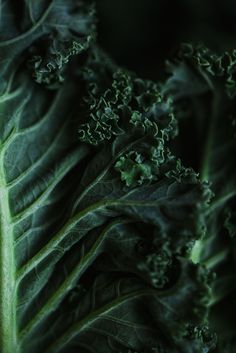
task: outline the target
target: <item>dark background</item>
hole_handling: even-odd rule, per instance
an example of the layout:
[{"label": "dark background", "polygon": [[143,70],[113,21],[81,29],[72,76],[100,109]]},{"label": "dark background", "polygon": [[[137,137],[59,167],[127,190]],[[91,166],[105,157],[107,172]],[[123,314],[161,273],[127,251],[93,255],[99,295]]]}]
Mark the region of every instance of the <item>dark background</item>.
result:
[{"label": "dark background", "polygon": [[163,73],[164,61],[174,55],[180,43],[185,41],[198,42],[200,41],[217,51],[228,49],[236,46],[236,0],[179,0],[97,0],[98,24],[98,39],[100,44],[111,56],[117,63],[137,72],[139,76],[147,78],[160,79]]}]

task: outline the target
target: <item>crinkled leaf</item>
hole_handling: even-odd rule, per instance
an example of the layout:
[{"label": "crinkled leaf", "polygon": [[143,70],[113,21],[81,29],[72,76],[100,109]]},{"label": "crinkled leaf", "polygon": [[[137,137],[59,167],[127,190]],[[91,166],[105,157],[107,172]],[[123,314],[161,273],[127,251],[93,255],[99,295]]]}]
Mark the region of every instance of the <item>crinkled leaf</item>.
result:
[{"label": "crinkled leaf", "polygon": [[[171,65],[173,72],[165,87],[166,92],[171,92],[174,96],[176,109],[179,113],[180,123],[185,129],[184,135],[189,130],[192,136],[194,153],[201,173],[201,178],[209,182],[213,193],[211,204],[205,210],[204,215],[206,227],[205,235],[201,241],[196,242],[192,255],[194,261],[203,263],[216,274],[212,290],[210,318],[212,326],[219,332],[218,352],[223,352],[223,347],[232,351],[235,344],[235,330],[234,326],[235,306],[235,271],[236,267],[235,256],[235,230],[236,170],[233,156],[236,154],[235,121],[234,113],[235,109],[235,101],[229,91],[229,76],[234,70],[234,52],[220,55],[212,53],[209,49],[200,46],[194,47],[189,45],[184,47],[180,60]],[[180,149],[182,155],[187,159],[186,144],[183,144]],[[193,76],[198,88],[200,89],[192,89],[191,82]],[[186,109],[183,114],[183,105]],[[190,81],[189,92],[187,88]]]},{"label": "crinkled leaf", "polygon": [[[192,264],[188,257],[194,242],[202,232],[197,221],[199,211],[209,198],[207,184],[201,182],[193,169],[185,167],[171,152],[170,142],[178,132],[170,98],[161,93],[160,85],[140,79],[124,70],[119,70],[92,44],[91,37],[94,33],[93,10],[83,2],[57,0],[50,2],[23,1],[20,14],[15,1],[7,0],[2,5],[1,18],[7,32],[0,31],[0,68],[1,72],[0,101],[0,136],[1,140],[0,161],[0,210],[1,214],[0,263],[0,343],[3,353],[116,352],[139,352],[206,353],[214,346],[214,338],[205,327],[209,294],[209,280],[207,272],[200,266]],[[129,164],[118,165],[127,157]],[[144,166],[140,172],[140,159]]]}]

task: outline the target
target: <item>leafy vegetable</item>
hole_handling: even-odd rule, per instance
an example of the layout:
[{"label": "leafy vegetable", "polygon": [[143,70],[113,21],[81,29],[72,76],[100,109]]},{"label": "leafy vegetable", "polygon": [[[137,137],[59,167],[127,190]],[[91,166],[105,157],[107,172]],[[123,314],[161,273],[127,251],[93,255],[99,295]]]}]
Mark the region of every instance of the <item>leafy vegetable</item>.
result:
[{"label": "leafy vegetable", "polygon": [[[96,19],[94,7],[90,2],[56,0],[49,2],[23,1],[20,12],[15,0],[7,0],[1,6],[0,59],[1,82],[0,87],[0,212],[1,218],[0,255],[0,345],[2,353],[94,353],[199,353],[233,351],[236,342],[231,317],[224,318],[225,332],[221,334],[222,319],[229,310],[234,311],[235,226],[235,170],[233,158],[224,159],[228,155],[233,156],[235,151],[235,122],[233,118],[235,86],[234,76],[235,52],[217,55],[201,46],[184,46],[177,60],[169,65],[170,76],[159,84],[139,77],[115,64],[96,43]],[[188,156],[189,146],[181,136],[190,132],[198,138],[199,149],[194,153],[195,163]]]},{"label": "leafy vegetable", "polygon": [[[209,304],[210,312],[210,322],[212,326],[218,333],[219,342],[217,352],[233,352],[235,348],[234,310],[235,306],[234,294],[235,290],[235,246],[234,242],[235,228],[235,216],[236,171],[233,157],[236,151],[234,110],[235,106],[234,95],[235,83],[233,79],[227,79],[225,85],[225,73],[233,72],[233,58],[228,52],[221,55],[213,54],[209,55],[210,51],[202,46],[193,47],[188,46],[189,50],[183,62],[183,51],[180,55],[181,59],[171,66],[172,75],[167,84],[167,91],[171,91],[176,97],[176,107],[181,118],[181,101],[185,101],[185,110],[188,112],[184,119],[188,119],[188,127],[195,126],[198,134],[198,144],[203,147],[198,154],[199,166],[201,173],[201,179],[211,181],[211,188],[214,194],[211,204],[207,207],[204,213],[207,228],[205,234],[200,241],[197,241],[193,249],[192,256],[194,262],[204,263],[216,276],[212,284],[212,292]],[[189,91],[185,90],[191,76],[197,83],[193,89],[189,86]],[[217,73],[220,66],[222,70],[221,75]],[[193,110],[197,104],[198,111]]]}]

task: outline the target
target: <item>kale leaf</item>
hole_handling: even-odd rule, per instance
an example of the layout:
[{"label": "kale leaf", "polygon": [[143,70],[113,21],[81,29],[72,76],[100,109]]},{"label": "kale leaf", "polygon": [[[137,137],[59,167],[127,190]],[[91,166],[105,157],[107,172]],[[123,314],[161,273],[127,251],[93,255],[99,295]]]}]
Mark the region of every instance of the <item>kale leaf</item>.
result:
[{"label": "kale leaf", "polygon": [[[223,347],[231,353],[235,346],[235,338],[232,321],[235,305],[234,297],[236,212],[234,203],[235,199],[235,121],[233,116],[235,91],[235,51],[218,55],[201,46],[184,45],[176,62],[169,63],[170,76],[162,82],[153,82],[138,76],[113,62],[96,43],[96,16],[94,5],[89,1],[56,0],[35,2],[27,0],[21,2],[21,7],[15,0],[7,0],[1,4],[0,39],[0,215],[1,219],[0,250],[0,345],[2,353],[111,353],[195,353],[222,352]],[[191,151],[193,158],[189,158],[190,146],[184,136],[190,135],[197,144],[197,151]],[[221,336],[221,320],[227,328]]]}]

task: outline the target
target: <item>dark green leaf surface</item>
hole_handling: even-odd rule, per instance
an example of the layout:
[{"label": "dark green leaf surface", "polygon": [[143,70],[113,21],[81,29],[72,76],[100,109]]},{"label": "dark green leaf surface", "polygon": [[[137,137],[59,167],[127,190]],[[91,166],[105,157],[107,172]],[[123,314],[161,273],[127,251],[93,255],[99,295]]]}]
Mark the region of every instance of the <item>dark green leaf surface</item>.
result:
[{"label": "dark green leaf surface", "polygon": [[[201,178],[210,182],[213,193],[212,201],[209,207],[205,209],[206,232],[202,240],[196,242],[192,255],[194,261],[204,263],[211,271],[215,272],[215,280],[213,281],[210,305],[210,317],[211,325],[219,333],[219,340],[217,352],[233,352],[235,348],[235,327],[234,323],[235,307],[235,229],[236,172],[234,158],[236,153],[235,124],[235,99],[233,99],[227,83],[230,79],[225,79],[234,64],[233,58],[228,52],[221,55],[212,54],[208,49],[201,46],[194,48],[186,45],[181,55],[181,61],[172,65],[173,74],[167,83],[167,90],[173,93],[176,98],[176,104],[181,116],[181,100],[187,99],[187,116],[181,119],[188,119],[188,124],[198,127],[198,142],[202,147],[197,152],[198,158],[200,162]],[[194,90],[190,88],[189,92],[185,91],[185,87],[188,87],[188,81],[193,75],[198,83]],[[231,90],[235,84],[231,79]],[[180,97],[178,90],[182,93]]]},{"label": "dark green leaf surface", "polygon": [[[193,264],[190,257],[193,246],[204,232],[203,211],[208,204],[210,195],[208,184],[200,179],[192,168],[188,168],[173,152],[173,140],[178,133],[178,124],[174,114],[175,105],[163,85],[141,79],[114,64],[93,42],[95,35],[94,9],[90,3],[58,0],[35,2],[26,0],[19,5],[12,0],[1,3],[0,60],[0,210],[1,220],[0,255],[0,345],[2,353],[74,353],[143,352],[152,353],[206,353],[213,349],[216,339],[207,326],[208,303],[211,298],[209,275],[204,266]],[[230,209],[225,218],[225,226],[231,235],[234,231],[234,212]],[[199,86],[193,88],[202,93],[208,91],[207,83],[196,77]],[[209,153],[206,166],[214,157]]]}]

